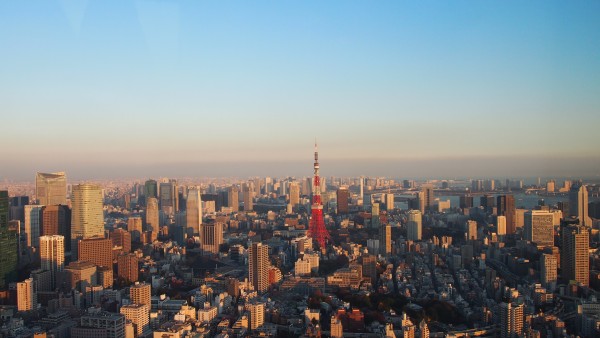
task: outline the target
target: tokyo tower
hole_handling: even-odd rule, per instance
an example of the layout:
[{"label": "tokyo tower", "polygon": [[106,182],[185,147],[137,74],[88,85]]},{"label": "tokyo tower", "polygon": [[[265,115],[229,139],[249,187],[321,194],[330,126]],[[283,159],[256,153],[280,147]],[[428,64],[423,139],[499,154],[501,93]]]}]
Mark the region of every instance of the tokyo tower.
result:
[{"label": "tokyo tower", "polygon": [[317,145],[315,141],[315,151],[314,156],[315,160],[314,165],[314,175],[312,187],[312,191],[313,197],[312,196],[311,217],[308,232],[308,236],[314,239],[318,244],[320,249],[324,251],[326,247],[326,242],[330,239],[330,235],[325,227],[323,215],[323,207],[321,197],[321,189],[319,173],[318,152]]}]

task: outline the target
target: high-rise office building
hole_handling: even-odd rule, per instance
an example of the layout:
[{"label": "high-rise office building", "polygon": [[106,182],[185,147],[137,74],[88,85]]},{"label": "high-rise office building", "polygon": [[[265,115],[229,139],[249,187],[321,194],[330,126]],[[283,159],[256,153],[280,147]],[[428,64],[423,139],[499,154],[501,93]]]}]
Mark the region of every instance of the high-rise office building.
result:
[{"label": "high-rise office building", "polygon": [[113,263],[112,248],[112,240],[108,238],[100,237],[85,238],[79,242],[78,253],[78,259],[82,261],[87,261],[92,263],[97,266],[112,267]]},{"label": "high-rise office building", "polygon": [[580,183],[577,183],[572,185],[569,191],[569,215],[575,217],[579,218],[579,224],[583,226],[592,227],[592,222],[588,212],[588,195],[587,186]]},{"label": "high-rise office building", "polygon": [[34,282],[32,278],[29,278],[17,283],[17,311],[30,311],[35,309],[36,305],[36,300],[34,286]]},{"label": "high-rise office building", "polygon": [[514,195],[497,195],[497,201],[496,205],[497,209],[497,215],[506,217],[506,234],[515,234],[516,230],[516,213]]},{"label": "high-rise office building", "polygon": [[104,237],[103,195],[102,189],[100,186],[92,184],[79,184],[72,187],[72,209],[71,232],[71,239],[72,243],[71,248],[72,256],[73,260],[77,260],[78,248],[78,241],[97,236]]},{"label": "high-rise office building", "polygon": [[149,307],[151,306],[151,285],[146,283],[141,283],[137,282],[130,287],[130,298],[132,303],[146,305]]},{"label": "high-rise office building", "polygon": [[49,271],[51,275],[51,280],[50,282],[52,291],[56,286],[56,282],[59,274],[64,270],[65,252],[64,236],[58,235],[47,235],[40,237],[40,253],[41,269]]},{"label": "high-rise office building", "polygon": [[66,175],[64,172],[59,172],[55,173],[36,173],[36,197],[39,205],[67,205],[67,200],[66,196],[67,192]]},{"label": "high-rise office building", "polygon": [[52,283],[52,276],[50,271],[41,269],[37,269],[32,271],[31,271],[30,275],[34,282],[34,290],[36,293],[43,292],[49,292],[54,290]]},{"label": "high-rise office building", "polygon": [[523,332],[524,312],[524,305],[522,304],[508,303],[504,302],[500,304],[500,334],[501,338],[516,338],[521,337]]},{"label": "high-rise office building", "polygon": [[553,292],[556,288],[557,284],[557,274],[558,262],[555,256],[551,254],[542,254],[540,261],[540,277],[541,283],[549,292]]},{"label": "high-rise office building", "polygon": [[422,213],[423,213],[427,210],[433,210],[434,200],[435,198],[433,185],[429,184],[423,184],[421,187],[421,191],[419,194],[419,207]]},{"label": "high-rise office building", "polygon": [[392,251],[392,245],[391,240],[392,242],[391,226],[388,224],[381,224],[379,228],[379,243],[380,253],[384,256],[390,255]]},{"label": "high-rise office building", "polygon": [[151,197],[147,199],[146,214],[145,213],[146,221],[146,226],[149,231],[156,232],[160,231],[159,215],[159,211],[158,202],[157,198]]},{"label": "high-rise office building", "polygon": [[525,239],[534,243],[539,247],[554,246],[554,214],[549,212],[537,210],[526,211],[524,215],[524,237]]},{"label": "high-rise office building", "polygon": [[350,193],[347,187],[340,187],[337,191],[337,213],[340,214],[347,214],[349,211],[349,205]]},{"label": "high-rise office building", "polygon": [[562,231],[562,247],[560,252],[562,277],[566,284],[567,283],[573,280],[585,286],[589,286],[589,231],[587,227],[575,225],[563,226]]},{"label": "high-rise office building", "polygon": [[300,187],[298,183],[294,181],[289,183],[289,202],[292,206],[294,209],[300,202]]},{"label": "high-rise office building", "polygon": [[17,277],[18,249],[18,231],[9,227],[9,202],[8,191],[0,191],[0,288],[4,288],[8,286],[9,283],[16,281]]},{"label": "high-rise office building", "polygon": [[249,182],[243,184],[242,187],[243,199],[244,207],[244,211],[252,211],[253,209],[253,191],[254,189],[253,182],[249,181]]},{"label": "high-rise office building", "polygon": [[117,257],[117,265],[118,277],[126,281],[131,282],[137,282],[139,274],[138,265],[138,257],[134,254],[122,254]]},{"label": "high-rise office building", "polygon": [[186,203],[186,218],[187,230],[188,237],[200,233],[200,229],[202,222],[202,214],[201,197],[200,190],[196,188],[192,188],[188,192]]},{"label": "high-rise office building", "polygon": [[227,203],[228,207],[232,208],[233,212],[235,212],[239,211],[239,190],[237,186],[234,185],[228,188],[228,198]]},{"label": "high-rise office building", "polygon": [[160,207],[163,212],[168,215],[173,215],[178,209],[178,189],[176,180],[169,180],[168,182],[164,182],[160,183],[159,187],[160,203]]},{"label": "high-rise office building", "polygon": [[145,182],[144,187],[144,194],[147,202],[149,198],[158,198],[158,188],[157,181],[150,179]]},{"label": "high-rise office building", "polygon": [[26,245],[30,247],[39,247],[39,240],[42,221],[42,213],[43,205],[25,205],[24,208],[24,224],[26,239]]},{"label": "high-rise office building", "polygon": [[9,209],[9,220],[18,220],[24,223],[24,206],[29,204],[29,196],[14,196],[10,198]]},{"label": "high-rise office building", "polygon": [[42,208],[42,228],[41,235],[59,235],[64,236],[65,252],[70,252],[71,248],[71,209],[65,205],[49,205]]},{"label": "high-rise office building", "polygon": [[262,293],[268,290],[269,286],[268,280],[269,260],[268,246],[261,243],[253,243],[249,248],[248,263],[249,261],[249,282],[257,292]]},{"label": "high-rise office building", "polygon": [[422,239],[422,214],[420,210],[410,210],[408,214],[407,229],[407,240],[418,241]]},{"label": "high-rise office building", "polygon": [[212,223],[201,224],[201,229],[200,237],[201,245],[201,249],[206,253],[219,254],[220,245],[223,244],[223,237],[224,223],[220,222],[214,222]]}]

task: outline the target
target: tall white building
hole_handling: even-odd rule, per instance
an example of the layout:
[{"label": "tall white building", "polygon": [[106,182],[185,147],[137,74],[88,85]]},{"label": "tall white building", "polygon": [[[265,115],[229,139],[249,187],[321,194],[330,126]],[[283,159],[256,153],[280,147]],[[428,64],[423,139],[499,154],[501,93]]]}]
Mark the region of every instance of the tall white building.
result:
[{"label": "tall white building", "polygon": [[265,305],[266,304],[257,302],[258,303],[252,303],[248,304],[248,306],[250,314],[250,330],[254,330],[260,327],[264,324],[265,310]]},{"label": "tall white building", "polygon": [[574,184],[569,191],[569,210],[570,216],[574,216],[578,218],[580,223],[579,224],[583,226],[592,227],[592,222],[589,216],[588,211],[588,195],[587,186],[582,184]]},{"label": "tall white building", "polygon": [[65,253],[64,250],[64,236],[57,235],[40,236],[40,249],[41,269],[44,270],[50,271],[51,277],[51,287],[53,290],[56,286],[57,275],[64,270]]},{"label": "tall white building", "polygon": [[186,208],[187,230],[188,235],[199,234],[201,229],[200,229],[202,222],[202,218],[201,195],[200,190],[196,188],[191,188],[188,192],[186,204]]},{"label": "tall white building", "polygon": [[104,237],[103,197],[102,187],[92,184],[79,184],[72,187],[72,213],[71,236],[72,245],[71,246],[73,261],[77,260],[78,244],[80,240],[97,236]]},{"label": "tall white building", "polygon": [[497,231],[497,235],[502,236],[502,235],[506,235],[506,216],[497,216],[496,221]]},{"label": "tall white building", "polygon": [[158,199],[154,197],[149,197],[146,202],[146,223],[147,229],[157,234],[160,228],[159,214],[159,210]]},{"label": "tall white building", "polygon": [[408,214],[407,231],[407,239],[415,241],[421,240],[422,236],[422,214],[420,210],[410,210]]},{"label": "tall white building", "polygon": [[17,282],[17,311],[29,311],[34,309],[36,305],[36,302],[34,288],[34,283],[32,277],[21,282]]}]

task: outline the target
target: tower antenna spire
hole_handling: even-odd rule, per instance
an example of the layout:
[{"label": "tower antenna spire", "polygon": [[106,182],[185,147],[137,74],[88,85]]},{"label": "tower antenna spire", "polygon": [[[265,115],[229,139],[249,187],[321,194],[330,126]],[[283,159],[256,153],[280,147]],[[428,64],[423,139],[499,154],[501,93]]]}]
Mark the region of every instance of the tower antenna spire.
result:
[{"label": "tower antenna spire", "polygon": [[319,172],[318,151],[317,141],[315,137],[314,170],[314,174],[312,188],[312,194],[311,219],[310,219],[308,235],[316,241],[323,252],[326,248],[326,242],[330,239],[330,235],[325,227],[323,215],[323,208],[321,196],[321,185]]}]

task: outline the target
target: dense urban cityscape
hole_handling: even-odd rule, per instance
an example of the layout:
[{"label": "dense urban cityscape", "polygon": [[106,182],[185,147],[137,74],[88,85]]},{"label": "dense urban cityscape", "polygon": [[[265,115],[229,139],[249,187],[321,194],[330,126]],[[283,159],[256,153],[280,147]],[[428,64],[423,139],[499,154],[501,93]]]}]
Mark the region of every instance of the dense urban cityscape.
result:
[{"label": "dense urban cityscape", "polygon": [[514,0],[303,0],[299,1],[163,0],[0,0],[0,338],[248,338],[252,337],[377,338],[600,338],[600,1]]},{"label": "dense urban cityscape", "polygon": [[416,180],[366,177],[321,177],[316,144],[312,175],[303,178],[197,179],[156,179],[70,184],[66,172],[35,173],[35,183],[4,183],[6,190],[0,191],[0,305],[1,334],[6,337],[102,338],[173,337],[561,337],[570,336],[593,337],[600,334],[600,256],[599,252],[600,184],[594,181],[545,179],[529,182],[519,179]]}]

